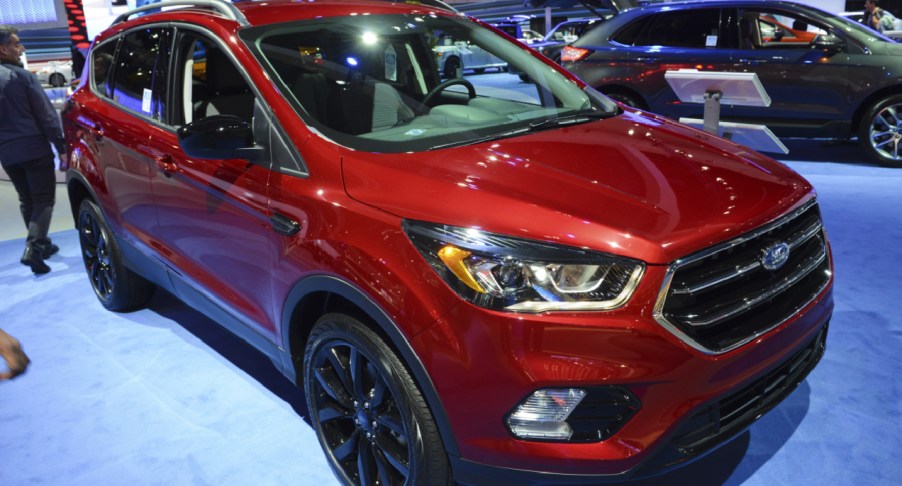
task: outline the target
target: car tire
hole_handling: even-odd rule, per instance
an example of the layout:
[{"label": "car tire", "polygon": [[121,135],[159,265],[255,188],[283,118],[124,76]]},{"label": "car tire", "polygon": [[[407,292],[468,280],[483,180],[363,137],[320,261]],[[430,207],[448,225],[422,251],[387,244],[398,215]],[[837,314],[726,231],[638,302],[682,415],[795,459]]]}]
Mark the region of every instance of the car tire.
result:
[{"label": "car tire", "polygon": [[450,476],[447,456],[430,410],[410,374],[397,356],[383,339],[360,321],[348,315],[334,313],[321,316],[312,330],[305,349],[303,371],[305,392],[308,408],[318,439],[333,470],[342,483],[349,485],[387,484],[448,485]]},{"label": "car tire", "polygon": [[112,311],[124,312],[144,308],[156,290],[154,285],[125,266],[119,246],[109,229],[98,206],[92,200],[84,199],[79,206],[77,225],[82,256],[88,276],[95,294],[105,308]]},{"label": "car tire", "polygon": [[49,83],[52,87],[56,87],[56,88],[65,86],[66,80],[63,74],[57,73],[53,73],[49,78]]},{"label": "car tire", "polygon": [[867,153],[881,165],[889,167],[902,168],[902,95],[892,95],[877,102],[866,111],[859,126],[859,140]]},{"label": "car tire", "polygon": [[613,100],[630,107],[640,109],[646,109],[644,104],[636,95],[617,91],[619,92],[614,92],[604,93],[605,95]]},{"label": "car tire", "polygon": [[459,58],[455,57],[451,57],[445,62],[444,69],[443,73],[445,78],[450,79],[457,77],[457,71],[461,66]]}]

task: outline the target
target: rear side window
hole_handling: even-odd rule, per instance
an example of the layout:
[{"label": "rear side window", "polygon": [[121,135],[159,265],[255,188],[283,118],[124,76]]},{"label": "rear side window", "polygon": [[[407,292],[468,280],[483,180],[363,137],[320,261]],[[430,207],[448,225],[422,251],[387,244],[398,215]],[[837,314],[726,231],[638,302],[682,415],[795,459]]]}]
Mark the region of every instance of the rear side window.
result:
[{"label": "rear side window", "polygon": [[629,24],[612,37],[611,41],[628,46],[635,45],[640,35],[648,24],[654,20],[654,16],[645,16]]},{"label": "rear side window", "polygon": [[154,73],[156,69],[164,32],[162,28],[149,28],[134,31],[124,36],[119,49],[113,74],[114,78],[113,100],[129,110],[148,116],[152,116],[156,110],[153,93]]},{"label": "rear side window", "polygon": [[637,36],[633,45],[646,46],[684,47],[695,48],[718,47],[722,44],[719,38],[720,9],[694,9],[662,12],[652,18]]}]

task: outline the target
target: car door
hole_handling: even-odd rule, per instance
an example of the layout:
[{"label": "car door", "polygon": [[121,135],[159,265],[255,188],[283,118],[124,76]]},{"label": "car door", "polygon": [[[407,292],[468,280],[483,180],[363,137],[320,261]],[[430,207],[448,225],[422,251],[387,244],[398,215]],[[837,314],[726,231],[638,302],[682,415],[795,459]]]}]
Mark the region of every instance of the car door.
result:
[{"label": "car door", "polygon": [[133,30],[114,40],[95,47],[90,55],[95,68],[91,72],[91,88],[97,95],[97,101],[77,119],[84,129],[93,134],[91,151],[102,163],[105,192],[97,196],[117,234],[132,241],[136,240],[150,247],[158,236],[150,179],[154,166],[153,158],[149,150],[147,126],[160,123],[154,93],[160,91],[166,79],[159,79],[154,75],[162,71],[163,56],[162,51],[169,38],[169,29],[156,27]]},{"label": "car door", "polygon": [[[732,71],[756,73],[772,104],[766,107],[723,106],[721,114],[724,119],[767,125],[777,136],[826,137],[840,136],[835,130],[839,125],[833,122],[849,118],[849,71],[850,57],[846,47],[833,50],[816,49],[812,42],[796,42],[798,36],[808,36],[811,40],[832,33],[827,26],[799,12],[787,9],[756,6],[737,10],[735,27],[738,32],[739,44],[732,54],[733,60]],[[786,37],[767,35],[774,20],[797,31],[798,35]]]},{"label": "car door", "polygon": [[260,337],[273,341],[276,330],[271,293],[274,240],[281,237],[270,229],[267,188],[271,172],[268,163],[256,163],[241,159],[209,160],[188,156],[180,148],[176,128],[213,115],[234,115],[248,122],[252,122],[256,97],[235,61],[224,46],[200,31],[179,28],[177,34],[170,77],[170,126],[152,128],[149,142],[156,166],[152,181],[161,235],[160,253],[175,272],[174,286],[180,298],[210,315],[237,334],[253,342]]},{"label": "car door", "polygon": [[620,31],[614,42],[631,46],[617,61],[629,66],[625,77],[630,80],[630,86],[644,95],[651,111],[674,117],[701,117],[703,105],[681,103],[665,79],[666,71],[682,69],[695,69],[709,71],[726,71],[731,69],[730,40],[722,34],[729,31],[721,26],[729,25],[728,9],[712,8],[701,8],[664,10],[653,16],[644,18]]}]

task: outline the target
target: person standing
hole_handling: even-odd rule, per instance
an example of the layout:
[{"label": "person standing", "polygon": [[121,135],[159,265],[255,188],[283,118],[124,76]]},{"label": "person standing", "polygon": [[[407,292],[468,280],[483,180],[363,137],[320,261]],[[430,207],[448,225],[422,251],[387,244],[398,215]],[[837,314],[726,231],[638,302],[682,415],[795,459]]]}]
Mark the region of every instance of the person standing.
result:
[{"label": "person standing", "polygon": [[891,13],[879,7],[879,0],[865,0],[865,13],[862,19],[862,23],[881,33],[888,30],[894,30],[895,18]]},{"label": "person standing", "polygon": [[0,25],[0,164],[9,176],[17,192],[21,211],[27,230],[25,250],[20,260],[22,264],[30,267],[34,274],[45,274],[51,269],[44,261],[60,249],[50,241],[48,234],[55,199],[56,181],[51,143],[55,147],[59,156],[61,170],[68,169],[68,160],[60,119],[35,75],[22,67],[21,58],[26,49],[21,44],[15,28]]}]

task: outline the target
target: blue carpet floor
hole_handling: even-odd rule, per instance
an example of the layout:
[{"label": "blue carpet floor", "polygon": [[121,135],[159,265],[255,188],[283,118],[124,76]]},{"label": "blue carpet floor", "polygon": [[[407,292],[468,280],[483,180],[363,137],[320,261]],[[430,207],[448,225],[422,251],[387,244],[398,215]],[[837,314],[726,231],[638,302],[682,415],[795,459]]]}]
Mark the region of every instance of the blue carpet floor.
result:
[{"label": "blue carpet floor", "polygon": [[[23,240],[0,241],[0,326],[21,340],[33,363],[26,375],[0,385],[0,485],[169,485],[336,484],[309,426],[303,397],[265,358],[170,296],[160,293],[147,310],[126,314],[106,313],[95,299],[83,271],[74,229],[53,235],[62,251],[49,262],[54,272],[38,278],[17,262]],[[902,325],[898,309],[902,302],[902,172],[854,163],[796,162],[788,162],[817,187],[836,262],[836,307],[824,360],[790,397],[741,436],[698,462],[668,475],[636,484],[861,485],[898,484],[902,477],[902,389]]]}]

